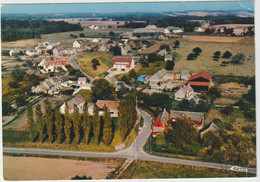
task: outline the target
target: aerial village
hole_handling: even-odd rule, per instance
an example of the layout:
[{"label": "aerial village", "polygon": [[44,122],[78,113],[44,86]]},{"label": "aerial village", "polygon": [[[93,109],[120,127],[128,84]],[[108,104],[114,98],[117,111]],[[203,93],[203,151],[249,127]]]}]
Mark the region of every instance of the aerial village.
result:
[{"label": "aerial village", "polygon": [[[30,85],[25,97],[23,93],[19,93],[17,98],[8,97],[12,102],[4,100],[3,104],[7,108],[3,116],[3,131],[19,130],[28,131],[26,115],[28,111],[26,104],[30,103],[37,110],[40,104],[43,116],[45,100],[50,102],[53,110],[58,106],[58,111],[65,117],[67,112],[74,118],[75,106],[83,119],[86,112],[94,118],[97,110],[99,116],[103,117],[108,110],[113,122],[118,122],[116,118],[122,117],[122,108],[127,108],[122,101],[126,100],[128,94],[132,94],[134,100],[128,103],[136,109],[134,123],[128,131],[123,140],[117,141],[118,123],[116,125],[113,136],[109,142],[99,140],[107,144],[106,148],[89,148],[85,150],[96,151],[114,151],[121,150],[129,146],[145,126],[142,112],[148,113],[151,117],[151,135],[149,141],[144,145],[144,149],[148,154],[171,153],[194,156],[198,159],[212,160],[217,156],[217,152],[223,152],[220,144],[207,143],[207,138],[214,137],[219,141],[225,140],[225,136],[231,137],[234,131],[247,134],[239,137],[246,138],[249,130],[255,131],[253,125],[255,117],[255,109],[250,95],[254,88],[254,74],[242,74],[237,77],[234,67],[238,65],[240,71],[241,64],[248,64],[252,67],[254,60],[254,53],[243,49],[243,52],[231,49],[233,41],[251,38],[254,32],[254,25],[210,25],[209,21],[204,20],[192,21],[200,24],[192,31],[199,34],[206,33],[210,43],[206,42],[204,47],[203,38],[186,34],[183,28],[172,26],[160,27],[150,24],[142,28],[128,29],[118,33],[116,26],[123,23],[114,21],[111,25],[90,23],[83,26],[84,31],[98,32],[102,30],[107,35],[102,37],[89,37],[83,33],[78,32],[67,34],[65,40],[47,39],[42,42],[37,42],[29,49],[22,47],[10,48],[2,58],[2,74],[7,72],[16,73],[26,72],[27,76],[18,83],[9,82],[8,87],[14,90],[27,84],[27,79],[32,80],[36,77],[37,81]],[[187,131],[176,124],[185,120],[191,121],[196,137],[183,133],[171,134],[175,127],[180,130]],[[189,138],[197,138],[184,146],[171,141],[180,138]],[[223,35],[229,36],[223,38],[223,43],[218,41],[219,47],[214,47],[214,36]],[[209,63],[203,62],[203,67],[195,62],[206,54],[210,58]],[[242,164],[248,161],[250,166],[254,166],[255,158],[248,158],[244,156]],[[92,129],[95,137],[89,139],[89,147],[96,137],[94,129],[95,124],[93,120]],[[190,43],[189,49],[184,56],[180,50]],[[12,141],[6,140],[4,136],[4,146],[12,146]],[[10,65],[8,60],[15,60],[19,66]],[[232,69],[230,75],[223,74],[227,68]],[[101,91],[108,92],[112,87],[111,96]],[[256,135],[252,134],[249,138],[254,141]],[[236,146],[238,151],[243,151],[243,147]],[[132,136],[132,130],[137,132],[136,136]],[[97,97],[100,92],[105,97]],[[192,41],[193,37],[202,39]],[[36,142],[35,146],[44,147],[41,145]],[[254,156],[255,152],[251,151],[250,156]],[[227,158],[232,162],[238,162],[233,159]],[[59,149],[59,144],[55,143],[55,147]],[[27,147],[26,142],[20,145]],[[213,50],[205,50],[208,43],[208,48]],[[207,68],[208,63],[213,68]],[[225,45],[222,49],[221,44]]]}]

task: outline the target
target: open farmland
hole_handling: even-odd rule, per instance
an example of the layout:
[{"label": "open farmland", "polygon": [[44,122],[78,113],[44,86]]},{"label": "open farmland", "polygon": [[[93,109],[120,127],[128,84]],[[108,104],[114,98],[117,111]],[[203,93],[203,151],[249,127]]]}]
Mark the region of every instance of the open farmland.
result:
[{"label": "open farmland", "polygon": [[3,156],[3,165],[4,163],[3,175],[5,180],[69,180],[77,175],[82,176],[92,177],[94,179],[105,179],[108,174],[116,168],[120,164],[116,163],[100,162],[87,161],[83,161],[67,159],[60,159],[28,157],[19,157]]},{"label": "open farmland", "polygon": [[[79,66],[83,71],[87,73],[92,77],[94,77],[102,74],[108,70],[112,65],[112,60],[113,56],[111,53],[97,52],[92,52],[88,53],[85,53],[76,58],[76,61]],[[91,61],[94,59],[98,59],[100,64],[101,65],[98,65],[96,70],[93,69]]]},{"label": "open farmland", "polygon": [[26,49],[35,47],[37,43],[47,41],[53,40],[57,40],[61,41],[62,44],[71,44],[71,48],[72,46],[72,44],[75,39],[68,37],[72,34],[75,35],[79,37],[79,34],[84,33],[85,36],[88,37],[93,38],[108,37],[110,31],[113,31],[116,35],[125,32],[130,31],[133,29],[123,28],[105,28],[96,30],[87,29],[83,31],[66,32],[49,34],[43,34],[41,35],[41,39],[28,39],[15,41],[9,42],[2,42],[2,49],[18,48],[26,48]]},{"label": "open farmland", "polygon": [[[236,42],[230,42],[232,37],[226,40],[230,41],[228,42],[214,42],[212,38],[206,36],[199,39],[199,37],[195,38],[198,40],[194,41],[184,39],[180,39],[180,47],[175,50],[179,55],[175,62],[174,72],[179,72],[182,70],[187,70],[191,73],[196,73],[204,71],[208,72],[214,75],[223,75],[246,76],[251,76],[255,75],[255,63],[254,59],[252,60],[248,60],[248,57],[251,56],[254,58],[255,50],[254,42],[254,38],[249,37],[243,38],[239,41],[235,36],[233,41],[238,41]],[[213,61],[213,56],[216,51],[220,51],[222,55],[227,51],[231,52],[233,56],[239,53],[243,53],[246,57],[245,61],[241,64],[228,64],[225,66],[220,66],[223,60],[228,62],[232,59],[222,59],[222,58],[218,61]],[[187,57],[192,51],[196,47],[201,47],[202,51],[201,55],[196,58],[198,59],[191,61],[187,61]],[[219,37],[218,39],[223,39],[223,37]],[[206,39],[211,41],[205,41]]]}]

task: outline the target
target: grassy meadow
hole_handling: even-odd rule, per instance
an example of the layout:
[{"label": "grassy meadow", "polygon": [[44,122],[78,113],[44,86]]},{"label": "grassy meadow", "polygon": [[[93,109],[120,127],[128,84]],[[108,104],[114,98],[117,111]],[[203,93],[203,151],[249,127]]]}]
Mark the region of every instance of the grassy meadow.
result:
[{"label": "grassy meadow", "polygon": [[[240,38],[234,37],[229,37],[229,39],[225,40],[224,37],[218,37],[218,39],[213,39],[208,36],[202,36],[201,41],[198,37],[191,39],[180,39],[180,47],[173,51],[178,53],[179,57],[176,59],[175,64],[174,71],[179,72],[182,70],[187,70],[191,73],[196,73],[204,71],[208,72],[214,75],[223,75],[246,76],[251,76],[255,75],[255,62],[252,60],[248,60],[248,56],[254,57],[255,52],[254,39],[251,37]],[[232,59],[222,59],[222,58],[218,61],[213,61],[213,56],[216,51],[220,51],[222,56],[225,51],[231,52],[233,56],[239,53],[243,53],[246,57],[245,61],[241,64],[228,64],[225,66],[221,66],[222,61],[227,61],[228,63]],[[187,57],[192,51],[195,47],[199,47],[203,50],[200,56],[198,56],[196,60],[188,61]],[[234,38],[233,43],[231,38]],[[218,40],[224,40],[222,42]]]},{"label": "grassy meadow", "polygon": [[[92,77],[94,77],[100,75],[104,73],[111,67],[112,67],[112,61],[113,55],[112,53],[98,52],[90,52],[88,53],[84,53],[80,55],[80,56],[76,58],[76,61],[79,66],[83,71],[87,73]],[[91,59],[98,59],[100,64],[101,65],[98,65],[96,70],[93,69],[91,61],[93,60]]]},{"label": "grassy meadow", "polygon": [[217,169],[213,169],[209,168],[199,167],[184,165],[175,164],[163,163],[151,161],[138,161],[137,163],[133,163],[125,170],[120,178],[121,179],[146,179],[167,178],[208,178],[229,177],[254,177],[255,175],[256,174],[238,172],[228,171]]}]

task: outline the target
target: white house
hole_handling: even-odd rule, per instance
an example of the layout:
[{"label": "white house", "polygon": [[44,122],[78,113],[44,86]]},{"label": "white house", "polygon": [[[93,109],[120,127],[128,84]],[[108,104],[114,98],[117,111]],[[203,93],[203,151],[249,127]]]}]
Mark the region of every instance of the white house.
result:
[{"label": "white house", "polygon": [[70,63],[69,58],[65,57],[57,57],[53,58],[55,59],[49,57],[42,59],[42,60],[38,65],[39,68],[40,66],[40,71],[43,73],[55,72],[59,72],[61,69],[65,71],[67,71],[67,70],[66,66],[71,64]]},{"label": "white house", "polygon": [[84,47],[87,42],[86,40],[80,39],[79,40],[75,40],[73,43],[73,47],[76,48],[84,48]]},{"label": "white house", "polygon": [[[118,117],[118,113],[119,101],[111,100],[97,100],[96,104],[99,109],[99,115],[102,116],[103,114],[103,110],[105,106],[109,109],[111,116],[112,117]],[[88,106],[88,111],[90,115],[93,115],[94,105],[94,103],[90,103]]]},{"label": "white house", "polygon": [[74,109],[74,106],[78,107],[80,113],[83,113],[83,107],[85,103],[85,99],[80,95],[76,95],[75,97],[65,103],[65,101],[60,108],[61,113],[64,114],[65,112],[65,105],[67,104],[68,109],[70,114],[72,114]]},{"label": "white house", "polygon": [[32,56],[37,55],[41,53],[41,50],[26,50],[25,54],[29,56]]},{"label": "white house", "polygon": [[85,77],[78,77],[78,79],[77,84],[80,85],[86,85],[87,83],[87,78]]},{"label": "white house", "polygon": [[194,92],[193,88],[189,85],[185,86],[184,86],[179,89],[175,94],[175,99],[179,101],[183,99],[187,98],[194,94]]},{"label": "white house", "polygon": [[122,69],[128,70],[134,68],[135,62],[134,64],[134,59],[131,57],[115,57],[114,60],[113,64],[113,68]]}]

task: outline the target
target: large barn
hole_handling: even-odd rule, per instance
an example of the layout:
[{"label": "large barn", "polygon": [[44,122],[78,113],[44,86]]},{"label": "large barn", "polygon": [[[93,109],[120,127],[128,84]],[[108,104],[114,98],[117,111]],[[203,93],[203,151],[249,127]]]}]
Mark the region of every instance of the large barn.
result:
[{"label": "large barn", "polygon": [[201,72],[196,74],[195,74],[191,76],[187,82],[187,84],[188,84],[195,90],[207,90],[213,85],[212,80],[212,75],[210,73],[206,72]]}]

